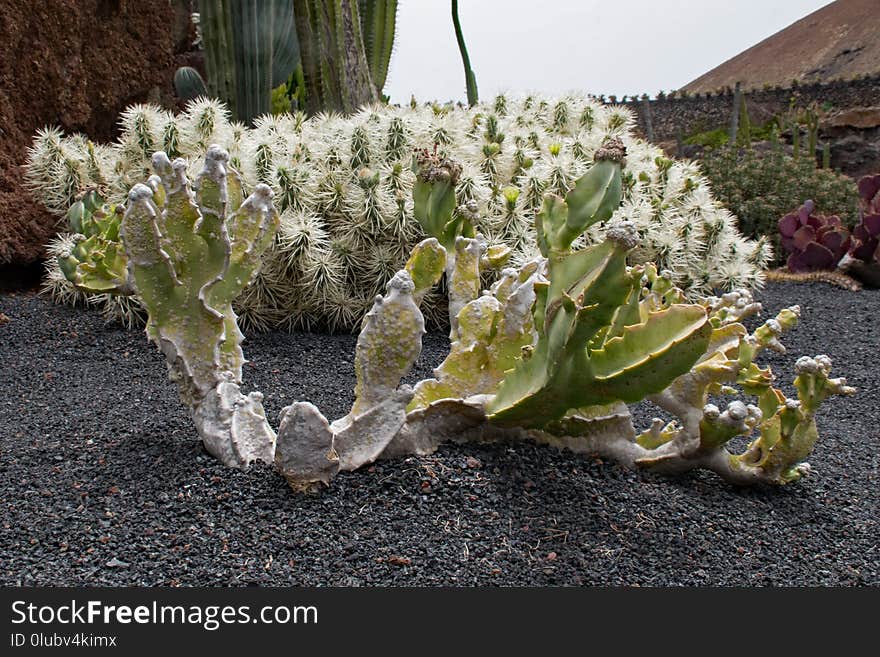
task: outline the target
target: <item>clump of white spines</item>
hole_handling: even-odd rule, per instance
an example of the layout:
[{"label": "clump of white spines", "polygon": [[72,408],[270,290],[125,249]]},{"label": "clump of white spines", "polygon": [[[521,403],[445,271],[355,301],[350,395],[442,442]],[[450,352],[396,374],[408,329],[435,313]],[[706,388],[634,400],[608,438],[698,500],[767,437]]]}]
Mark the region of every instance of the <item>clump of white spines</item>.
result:
[{"label": "clump of white spines", "polygon": [[[38,199],[61,216],[81,190],[97,186],[109,202],[124,202],[131,186],[149,177],[151,148],[187,160],[189,178],[196,178],[208,147],[215,142],[229,152],[229,165],[241,172],[248,192],[261,182],[272,188],[282,221],[275,245],[266,253],[259,276],[236,304],[244,322],[264,328],[328,326],[332,329],[353,328],[423,234],[413,216],[411,159],[416,149],[425,149],[461,164],[457,187],[458,202],[477,216],[476,226],[490,244],[507,243],[513,250],[511,264],[522,264],[535,256],[534,217],[546,192],[565,194],[612,138],[626,149],[623,203],[608,225],[594,225],[574,245],[578,247],[603,239],[609,226],[630,221],[639,244],[630,255],[631,264],[655,260],[691,298],[712,291],[759,287],[771,252],[767,243],[746,240],[737,232],[735,217],[716,203],[696,164],[667,159],[660,149],[632,135],[633,117],[626,108],[603,106],[581,95],[556,98],[503,96],[473,108],[431,105],[367,107],[350,117],[322,113],[309,119],[300,114],[260,118],[252,129],[230,121],[227,109],[214,100],[196,99],[178,116],[147,105],[133,106],[123,114],[120,141],[109,146],[93,145],[79,135],[67,137],[52,128],[37,134],[28,165],[28,180]],[[431,293],[424,299],[426,316],[443,316],[443,296]],[[48,286],[63,284],[53,275]]]}]

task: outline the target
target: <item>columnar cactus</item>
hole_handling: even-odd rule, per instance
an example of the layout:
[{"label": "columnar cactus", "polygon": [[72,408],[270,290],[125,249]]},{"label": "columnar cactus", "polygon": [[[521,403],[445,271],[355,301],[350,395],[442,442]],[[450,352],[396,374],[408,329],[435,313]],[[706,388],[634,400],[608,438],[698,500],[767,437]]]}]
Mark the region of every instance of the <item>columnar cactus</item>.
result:
[{"label": "columnar cactus", "polygon": [[[36,196],[61,217],[84,190],[97,187],[110,204],[124,204],[129,188],[150,173],[150,154],[157,149],[188,159],[188,174],[195,177],[199,159],[210,144],[218,143],[230,152],[230,163],[240,171],[246,190],[265,182],[275,191],[282,224],[255,283],[235,303],[242,322],[260,328],[355,328],[416,243],[433,232],[421,225],[413,193],[420,180],[411,167],[412,150],[422,149],[460,164],[453,219],[471,215],[471,226],[485,237],[487,249],[504,245],[511,249],[510,264],[518,267],[540,255],[534,223],[547,191],[563,197],[592,164],[594,153],[608,136],[621,138],[629,153],[620,178],[622,201],[611,219],[632,221],[640,242],[627,256],[628,265],[656,262],[691,299],[715,290],[759,287],[771,252],[767,242],[746,240],[738,233],[735,219],[715,202],[696,164],[666,159],[660,150],[632,135],[632,117],[624,107],[606,107],[580,96],[557,98],[500,98],[469,108],[430,105],[366,107],[353,116],[295,114],[259,118],[251,128],[230,121],[226,109],[214,101],[195,100],[178,116],[147,106],[134,106],[123,115],[120,140],[112,146],[90,145],[80,137],[63,137],[56,129],[39,133],[27,169]],[[444,295],[436,290],[427,294],[422,308],[430,323],[448,316]],[[603,241],[608,222],[596,222],[573,242],[574,250]],[[67,295],[72,286],[53,263],[51,287]]]},{"label": "columnar cactus", "polygon": [[394,41],[397,4],[396,0],[293,0],[306,92],[306,106],[309,112],[332,111],[352,112],[365,103],[377,101],[384,85]]},{"label": "columnar cactus", "polygon": [[268,461],[273,459],[275,436],[265,419],[259,392],[243,396],[239,390],[244,359],[240,344],[242,337],[231,305],[232,301],[253,278],[263,253],[272,241],[279,222],[269,187],[260,184],[245,200],[238,174],[228,165],[228,153],[215,145],[207,150],[204,167],[192,187],[186,177],[186,162],[179,158],[172,163],[164,152],[154,153],[152,160],[155,173],[146,184],[136,184],[130,192],[122,226],[122,242],[127,253],[130,278],[148,311],[147,333],[166,356],[170,377],[178,384],[183,402],[188,405],[207,450],[227,465],[242,467],[257,459]]},{"label": "columnar cactus", "polygon": [[396,33],[397,0],[359,0],[359,11],[361,27],[363,34],[365,52],[372,80],[380,95],[385,85]]},{"label": "columnar cactus", "polygon": [[175,87],[181,97],[189,99],[210,94],[227,102],[236,118],[247,123],[270,110],[271,94],[272,89],[286,82],[299,63],[300,56],[292,1],[288,0],[261,0],[257,2],[246,2],[242,0],[210,0],[198,2],[202,40],[204,47],[207,84],[195,70],[186,67],[179,69],[175,77]]}]

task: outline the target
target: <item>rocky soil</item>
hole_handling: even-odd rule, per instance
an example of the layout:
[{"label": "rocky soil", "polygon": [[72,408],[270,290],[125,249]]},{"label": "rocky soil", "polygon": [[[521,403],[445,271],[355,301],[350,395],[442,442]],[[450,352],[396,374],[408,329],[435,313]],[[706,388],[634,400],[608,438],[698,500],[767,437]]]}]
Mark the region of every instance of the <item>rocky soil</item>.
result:
[{"label": "rocky soil", "polygon": [[[311,496],[295,495],[269,466],[241,472],[224,468],[204,452],[167,376],[163,359],[140,331],[104,325],[95,311],[61,307],[26,292],[0,296],[0,585],[313,585],[846,585],[880,585],[880,396],[876,383],[880,292],[847,292],[822,284],[774,284],[760,295],[768,315],[796,301],[803,306],[803,322],[786,340],[790,353],[769,360],[787,386],[797,355],[827,353],[860,393],[824,406],[818,423],[822,438],[811,460],[816,472],[802,482],[780,489],[735,489],[707,472],[666,479],[534,445],[445,447],[431,457],[387,461],[337,478],[329,488]],[[248,337],[246,381],[265,393],[270,418],[295,399],[313,401],[332,417],[343,415],[352,401],[354,336],[270,333]],[[429,333],[417,375],[423,376],[443,357],[444,336]],[[639,424],[648,423],[653,411],[636,408]]]}]

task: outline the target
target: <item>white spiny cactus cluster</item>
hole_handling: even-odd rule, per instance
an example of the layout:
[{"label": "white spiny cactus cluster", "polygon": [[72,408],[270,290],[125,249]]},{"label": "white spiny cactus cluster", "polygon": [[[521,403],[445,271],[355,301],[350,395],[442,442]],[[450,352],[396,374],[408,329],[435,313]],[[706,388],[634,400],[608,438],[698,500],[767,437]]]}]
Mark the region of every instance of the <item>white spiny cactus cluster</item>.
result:
[{"label": "white spiny cactus cluster", "polygon": [[[327,326],[332,329],[355,327],[423,233],[413,217],[411,156],[415,148],[436,148],[462,165],[458,202],[479,208],[478,230],[492,243],[503,242],[514,248],[514,265],[536,255],[533,220],[546,192],[564,194],[591,165],[593,153],[609,135],[621,138],[627,148],[624,200],[611,222],[630,221],[641,238],[633,262],[654,260],[690,295],[760,285],[771,251],[767,242],[746,240],[739,234],[734,217],[714,201],[706,181],[694,163],[668,160],[660,149],[632,135],[633,117],[624,107],[603,106],[582,96],[500,98],[474,108],[428,105],[413,107],[370,106],[352,117],[320,115],[307,119],[301,114],[260,118],[252,129],[230,121],[226,109],[216,101],[196,100],[179,116],[148,105],[134,105],[123,114],[120,141],[111,145],[93,145],[81,135],[66,136],[51,128],[38,133],[28,162],[28,179],[37,198],[60,216],[84,189],[97,186],[110,202],[123,203],[129,188],[148,176],[150,156],[156,149],[185,158],[196,168],[209,144],[216,143],[226,148],[248,187],[264,181],[273,188],[283,223],[275,246],[266,254],[260,275],[237,302],[244,322],[258,328]],[[48,286],[60,298],[70,294],[68,281],[57,272],[49,275]],[[443,317],[443,295],[434,292],[424,306],[430,318]],[[579,242],[586,243],[602,237],[606,226],[594,226]]]}]

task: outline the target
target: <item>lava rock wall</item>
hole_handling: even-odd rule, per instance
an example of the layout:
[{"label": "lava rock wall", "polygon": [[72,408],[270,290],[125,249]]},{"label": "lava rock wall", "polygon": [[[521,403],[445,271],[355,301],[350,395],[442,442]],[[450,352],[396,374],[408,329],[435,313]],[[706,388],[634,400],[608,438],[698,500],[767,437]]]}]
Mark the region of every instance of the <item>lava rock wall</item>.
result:
[{"label": "lava rock wall", "polygon": [[192,32],[188,0],[0,0],[0,40],[5,54],[0,59],[0,265],[26,265],[42,259],[45,245],[55,233],[56,219],[31,198],[24,185],[23,163],[35,131],[46,125],[59,125],[67,132],[85,132],[91,139],[110,140],[115,136],[117,116],[128,104],[147,100],[173,106],[172,82],[175,68],[191,59]]}]

